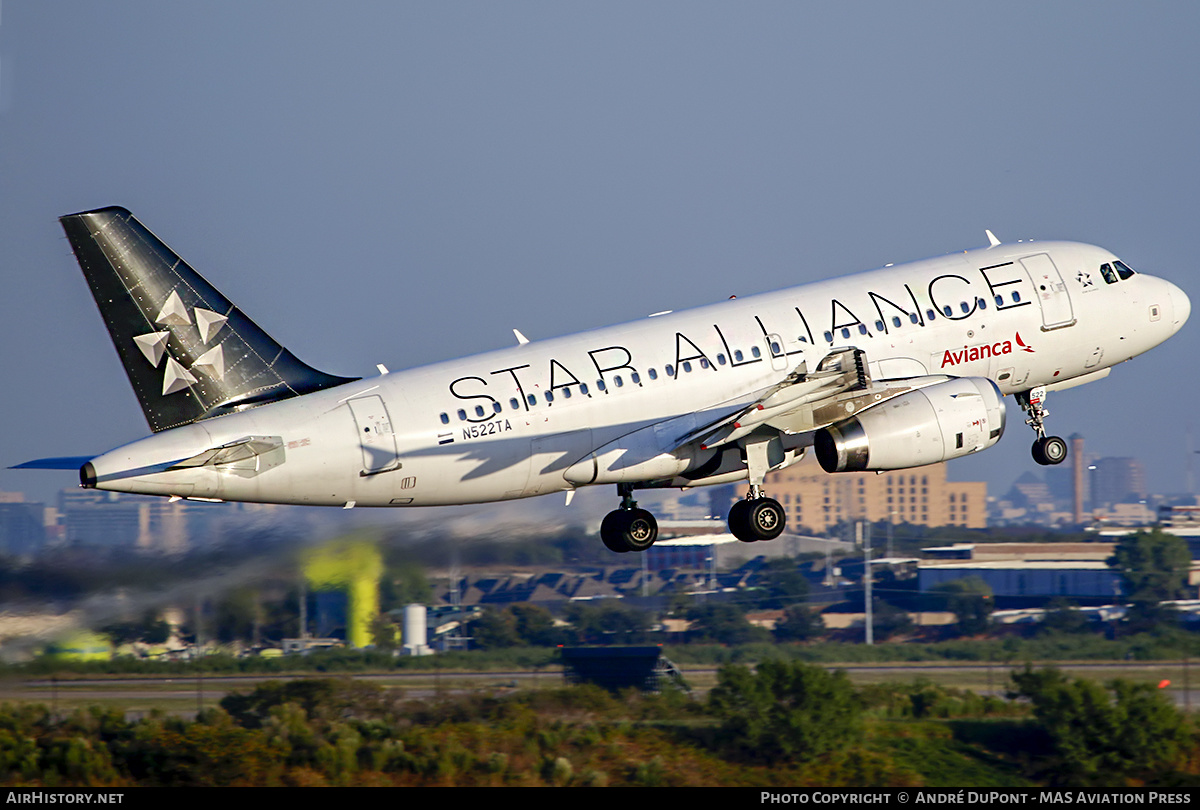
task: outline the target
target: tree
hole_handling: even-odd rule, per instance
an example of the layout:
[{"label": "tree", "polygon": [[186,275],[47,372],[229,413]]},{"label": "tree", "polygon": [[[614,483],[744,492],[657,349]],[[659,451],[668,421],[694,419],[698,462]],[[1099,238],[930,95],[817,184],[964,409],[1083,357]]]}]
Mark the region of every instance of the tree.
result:
[{"label": "tree", "polygon": [[490,607],[484,609],[483,614],[472,624],[472,634],[475,644],[484,649],[492,649],[517,646],[522,642],[517,632],[516,620],[510,610],[499,610]]},{"label": "tree", "polygon": [[685,616],[691,623],[689,633],[691,639],[700,642],[714,642],[720,644],[741,644],[769,640],[770,636],[764,629],[751,625],[741,610],[731,604],[707,604],[691,607]]},{"label": "tree", "polygon": [[777,641],[804,641],[816,638],[825,633],[825,626],[819,615],[806,607],[802,606],[794,606],[786,609],[784,619],[776,624],[772,633]]},{"label": "tree", "polygon": [[810,589],[808,581],[799,570],[794,560],[786,558],[780,558],[767,561],[757,575],[759,592],[756,602],[757,607],[764,609],[780,609],[806,602]]},{"label": "tree", "polygon": [[247,587],[241,587],[226,593],[216,605],[215,618],[215,631],[217,639],[222,642],[240,640],[257,642],[261,625],[261,607],[257,590]]},{"label": "tree", "polygon": [[1131,602],[1148,604],[1181,598],[1187,594],[1186,579],[1192,561],[1186,543],[1176,536],[1164,533],[1159,528],[1149,531],[1141,531],[1120,541],[1107,563],[1121,575],[1124,594]]},{"label": "tree", "polygon": [[390,563],[385,574],[380,581],[380,611],[385,612],[402,608],[411,603],[428,604],[432,599],[433,589],[427,578],[423,567],[411,561],[407,560],[395,563]]},{"label": "tree", "polygon": [[1062,597],[1057,597],[1048,604],[1039,630],[1039,634],[1074,633],[1085,632],[1089,626],[1089,621],[1076,604]]},{"label": "tree", "polygon": [[140,621],[130,621],[114,623],[100,628],[100,632],[108,636],[114,645],[119,645],[139,641],[151,644],[163,644],[169,639],[171,629],[168,623],[151,610],[144,613]]},{"label": "tree", "polygon": [[914,627],[913,620],[907,611],[881,599],[875,598],[872,603],[873,623],[874,638],[880,641],[887,640],[895,636],[911,633]]},{"label": "tree", "polygon": [[1032,703],[1035,717],[1050,738],[1054,759],[1046,771],[1050,779],[1061,784],[1124,784],[1132,778],[1150,782],[1174,769],[1184,755],[1189,736],[1185,719],[1162,692],[1151,685],[1119,680],[1110,681],[1103,687],[1090,680],[1068,678],[1054,668],[1037,670],[1028,667],[1023,671],[1013,673],[1014,692],[1010,696],[1027,698]]},{"label": "tree", "polygon": [[378,651],[394,652],[400,646],[399,629],[393,621],[385,614],[378,614],[371,623],[370,632],[373,644]]},{"label": "tree", "polygon": [[543,607],[526,603],[517,603],[507,609],[514,616],[516,633],[523,643],[534,646],[553,646],[564,643],[566,639],[566,633],[555,625],[553,613]]},{"label": "tree", "polygon": [[990,616],[994,607],[991,588],[981,578],[973,576],[946,582],[934,586],[931,590],[942,608],[955,614],[959,631],[965,635],[975,635],[986,631],[990,623]]},{"label": "tree", "polygon": [[829,672],[822,668],[797,662],[768,661],[759,665],[756,674],[741,666],[725,666],[718,672],[718,684],[709,695],[708,710],[721,722],[719,737],[721,745],[733,756],[754,761],[772,763],[782,760],[808,760],[845,746],[857,740],[861,733],[860,718],[862,707],[853,687],[844,672]]},{"label": "tree", "polygon": [[603,602],[596,604],[573,603],[568,609],[566,617],[573,627],[576,640],[581,643],[592,644],[634,644],[646,642],[650,630],[651,616],[644,611],[614,603]]}]

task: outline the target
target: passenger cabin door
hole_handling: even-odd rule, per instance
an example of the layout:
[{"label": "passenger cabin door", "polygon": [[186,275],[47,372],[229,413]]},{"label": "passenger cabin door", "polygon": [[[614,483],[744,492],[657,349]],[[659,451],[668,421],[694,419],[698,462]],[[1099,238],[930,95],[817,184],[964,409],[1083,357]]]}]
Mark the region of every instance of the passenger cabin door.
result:
[{"label": "passenger cabin door", "polygon": [[1041,307],[1043,322],[1042,330],[1047,331],[1070,326],[1075,323],[1071,301],[1066,287],[1057,268],[1048,254],[1037,254],[1020,260],[1032,282]]},{"label": "passenger cabin door", "polygon": [[400,465],[395,434],[385,404],[379,395],[352,398],[348,402],[356,424],[363,458],[363,468],[359,475],[366,476],[397,469]]}]

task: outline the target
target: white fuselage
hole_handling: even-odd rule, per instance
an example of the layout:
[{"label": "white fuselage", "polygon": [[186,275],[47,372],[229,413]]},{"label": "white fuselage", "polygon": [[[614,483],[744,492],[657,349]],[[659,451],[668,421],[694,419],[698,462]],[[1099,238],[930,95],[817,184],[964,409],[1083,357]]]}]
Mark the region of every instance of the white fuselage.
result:
[{"label": "white fuselage", "polygon": [[[1117,259],[1102,248],[1067,242],[1028,242],[974,250],[753,296],[353,382],[346,385],[165,431],[108,452],[92,461],[99,489],[241,501],[325,505],[439,505],[496,501],[567,490],[584,484],[668,480],[692,459],[674,443],[689,430],[746,405],[804,361],[812,368],[832,349],[851,346],[864,350],[873,380],[937,374],[991,378],[1005,395],[1102,376],[1108,368],[1153,348],[1176,332],[1191,313],[1187,295],[1165,280],[1139,273],[1109,284],[1099,267]],[[241,464],[164,469],[168,465],[249,437],[272,437],[279,450]],[[589,477],[567,472],[579,461],[602,453],[638,455],[639,464]],[[621,440],[642,431],[626,448]]]}]

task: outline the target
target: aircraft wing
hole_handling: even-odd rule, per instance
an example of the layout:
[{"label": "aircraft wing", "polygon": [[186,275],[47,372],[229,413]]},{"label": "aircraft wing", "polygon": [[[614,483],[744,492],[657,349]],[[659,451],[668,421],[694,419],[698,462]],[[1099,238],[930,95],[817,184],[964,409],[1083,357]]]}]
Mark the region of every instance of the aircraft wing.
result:
[{"label": "aircraft wing", "polygon": [[713,448],[734,442],[751,433],[760,426],[781,420],[787,422],[788,416],[831,398],[844,391],[866,388],[869,383],[865,355],[861,350],[850,348],[833,351],[820,361],[815,371],[809,372],[804,360],[780,382],[762,391],[756,400],[722,419],[693,431],[680,441],[680,445],[699,441],[703,449]]},{"label": "aircraft wing", "polygon": [[678,442],[677,447],[698,441],[702,449],[711,449],[732,443],[764,427],[789,434],[810,432],[861,412],[907,392],[948,380],[946,375],[933,375],[872,383],[868,373],[865,354],[861,349],[847,348],[833,351],[819,362],[815,371],[809,372],[804,361],[778,383],[762,392],[754,402],[719,420],[692,431]]}]

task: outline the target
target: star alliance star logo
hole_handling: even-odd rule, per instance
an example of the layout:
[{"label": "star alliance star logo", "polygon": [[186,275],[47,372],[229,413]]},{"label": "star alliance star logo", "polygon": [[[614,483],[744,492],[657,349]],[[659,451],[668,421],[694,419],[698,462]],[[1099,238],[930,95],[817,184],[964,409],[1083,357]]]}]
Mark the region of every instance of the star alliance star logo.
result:
[{"label": "star alliance star logo", "polygon": [[1080,270],[1076,277],[1077,281],[1085,288],[1092,287],[1093,283],[1090,273]]},{"label": "star alliance star logo", "polygon": [[[190,368],[186,368],[167,353],[167,344],[172,328],[178,329],[192,325],[193,321],[177,292],[173,290],[155,319],[155,323],[167,327],[167,331],[159,331],[133,337],[139,350],[156,369],[166,357],[162,390],[163,397],[185,389],[199,381],[192,371],[202,372],[218,380],[223,378],[225,366],[222,346],[218,343],[195,359]],[[201,307],[193,307],[195,325],[202,343],[207,344],[218,333],[228,320],[226,316]]]}]

